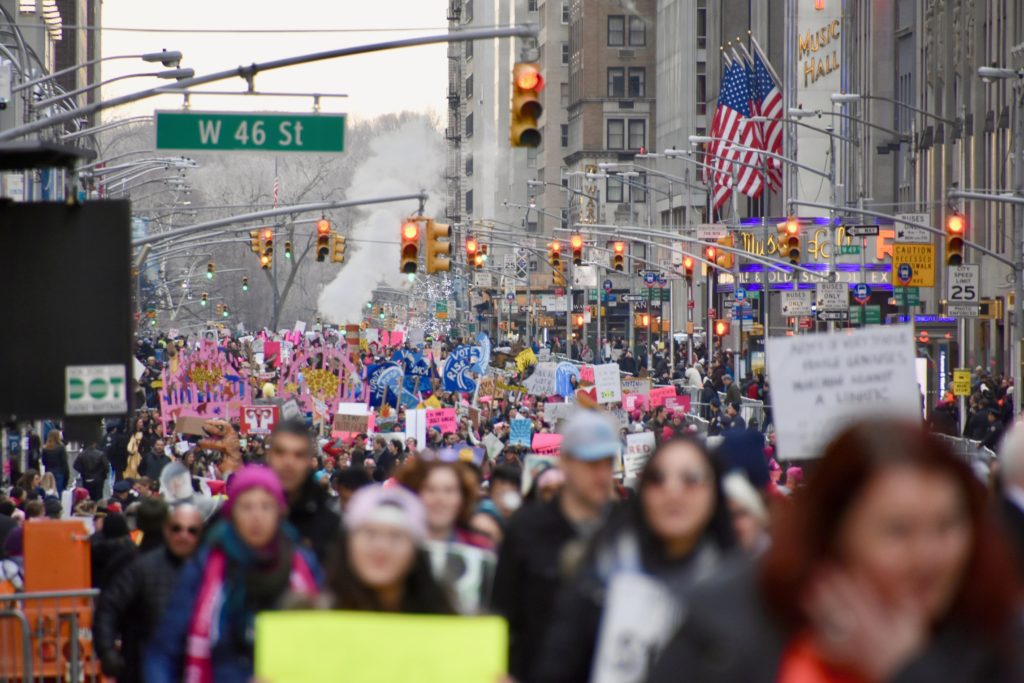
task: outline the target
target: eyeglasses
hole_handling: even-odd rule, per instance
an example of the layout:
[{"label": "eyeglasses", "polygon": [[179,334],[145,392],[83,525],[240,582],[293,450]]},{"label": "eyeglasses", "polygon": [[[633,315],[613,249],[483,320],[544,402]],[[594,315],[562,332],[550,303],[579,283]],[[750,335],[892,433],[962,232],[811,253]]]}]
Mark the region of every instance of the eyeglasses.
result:
[{"label": "eyeglasses", "polygon": [[200,527],[178,525],[171,525],[169,529],[172,534],[179,534],[183,532],[187,533],[192,536],[199,536],[201,529]]},{"label": "eyeglasses", "polygon": [[649,485],[660,487],[668,483],[669,480],[674,480],[682,484],[683,488],[696,488],[705,485],[710,481],[710,474],[704,470],[692,469],[688,469],[672,473],[667,473],[657,469],[652,469],[645,479]]}]

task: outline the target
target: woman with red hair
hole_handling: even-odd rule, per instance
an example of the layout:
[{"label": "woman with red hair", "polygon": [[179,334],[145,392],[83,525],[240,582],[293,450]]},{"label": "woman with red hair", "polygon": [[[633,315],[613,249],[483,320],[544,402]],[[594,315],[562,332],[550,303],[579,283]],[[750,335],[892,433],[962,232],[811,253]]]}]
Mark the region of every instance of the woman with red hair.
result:
[{"label": "woman with red hair", "polygon": [[848,427],[826,447],[823,457],[778,523],[772,546],[758,567],[732,570],[693,595],[684,621],[655,668],[651,681],[774,683],[926,683],[949,681],[960,683],[1016,683],[1024,680],[1020,592],[1003,539],[999,536],[986,495],[966,464],[919,426],[888,420],[877,420]]}]

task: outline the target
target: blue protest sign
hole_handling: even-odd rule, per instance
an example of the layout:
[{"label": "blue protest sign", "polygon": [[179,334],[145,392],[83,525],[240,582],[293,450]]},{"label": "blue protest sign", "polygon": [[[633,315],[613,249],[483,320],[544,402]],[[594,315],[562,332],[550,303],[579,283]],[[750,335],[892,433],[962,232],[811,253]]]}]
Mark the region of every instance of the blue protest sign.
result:
[{"label": "blue protest sign", "polygon": [[519,418],[510,420],[510,426],[509,445],[521,445],[526,447],[530,446],[532,438],[532,423],[529,419]]}]

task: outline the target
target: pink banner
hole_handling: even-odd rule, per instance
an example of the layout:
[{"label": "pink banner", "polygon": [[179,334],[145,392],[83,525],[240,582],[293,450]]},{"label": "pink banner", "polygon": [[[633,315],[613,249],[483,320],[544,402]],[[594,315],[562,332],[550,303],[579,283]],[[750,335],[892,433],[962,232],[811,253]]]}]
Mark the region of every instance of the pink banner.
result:
[{"label": "pink banner", "polygon": [[671,386],[666,387],[655,387],[650,390],[649,396],[652,408],[664,405],[667,398],[674,397],[676,396],[675,388]]},{"label": "pink banner", "polygon": [[454,408],[447,408],[435,410],[426,410],[426,429],[439,428],[442,434],[453,433],[457,431],[457,427],[456,412]]},{"label": "pink banner", "polygon": [[678,415],[689,413],[691,406],[691,399],[689,395],[666,397],[664,405]]}]

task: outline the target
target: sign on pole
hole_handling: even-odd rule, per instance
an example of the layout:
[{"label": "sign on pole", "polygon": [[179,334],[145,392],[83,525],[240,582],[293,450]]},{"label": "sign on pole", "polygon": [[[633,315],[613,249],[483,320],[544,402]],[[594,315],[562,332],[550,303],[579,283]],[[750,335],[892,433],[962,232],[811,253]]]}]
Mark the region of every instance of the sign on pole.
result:
[{"label": "sign on pole", "polygon": [[977,317],[979,313],[980,297],[980,265],[969,265],[949,266],[947,273],[947,314],[956,317]]},{"label": "sign on pole", "polygon": [[893,247],[892,263],[894,284],[898,284],[905,287],[934,287],[935,281],[935,261],[936,253],[934,244],[918,244],[896,243]]},{"label": "sign on pole", "polygon": [[971,395],[971,371],[966,369],[953,370],[953,394],[958,397]]},{"label": "sign on pole", "polygon": [[242,113],[191,111],[156,111],[156,149],[162,149],[337,153],[343,152],[346,116],[342,114],[303,114],[258,112]]},{"label": "sign on pole", "polygon": [[851,237],[862,237],[879,236],[879,226],[875,225],[846,225],[845,230],[846,234]]},{"label": "sign on pole", "polygon": [[124,365],[114,364],[110,365],[68,365],[65,369],[65,415],[113,415],[127,413],[127,402],[126,369]]},{"label": "sign on pole", "polygon": [[836,433],[852,422],[879,416],[920,420],[921,414],[919,386],[915,365],[914,331],[911,325],[885,325],[860,329],[839,335],[804,335],[788,337],[771,337],[766,340],[767,374],[773,378],[772,397],[779,452],[793,459],[819,458],[823,448]]},{"label": "sign on pole", "polygon": [[848,320],[849,316],[849,297],[848,284],[841,282],[821,282],[816,285],[816,295],[817,316],[819,320],[836,321]]},{"label": "sign on pole", "polygon": [[716,240],[724,238],[728,236],[728,229],[726,225],[716,224],[702,224],[697,227],[697,238],[700,240]]},{"label": "sign on pole", "polygon": [[[895,242],[900,243],[908,243],[927,244],[932,242],[931,232],[926,229],[905,224],[907,223],[896,222],[894,227],[895,231]],[[928,226],[930,222],[930,215],[927,213],[910,213],[908,214],[897,214],[896,218],[900,220],[924,226]]]},{"label": "sign on pole", "polygon": [[814,299],[814,292],[807,290],[781,291],[782,299],[782,314],[785,316],[799,317],[812,315],[812,307]]}]

